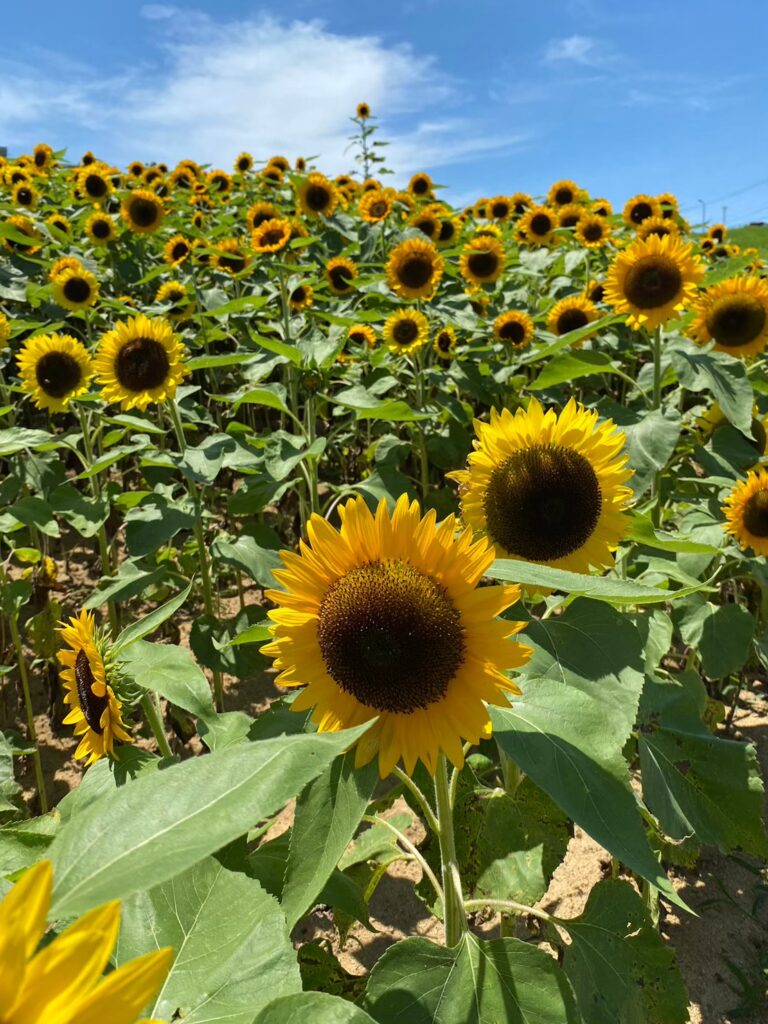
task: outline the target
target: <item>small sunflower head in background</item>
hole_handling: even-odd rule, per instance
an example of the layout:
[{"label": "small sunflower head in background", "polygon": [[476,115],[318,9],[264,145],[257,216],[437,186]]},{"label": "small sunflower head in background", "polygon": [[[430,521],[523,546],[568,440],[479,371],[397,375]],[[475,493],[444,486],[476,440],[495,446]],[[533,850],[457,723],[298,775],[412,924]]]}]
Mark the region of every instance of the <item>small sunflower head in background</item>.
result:
[{"label": "small sunflower head in background", "polygon": [[725,518],[724,528],[728,534],[736,538],[742,550],[750,548],[758,555],[768,555],[768,471],[763,468],[749,472],[746,480],[738,482],[728,496],[723,507]]},{"label": "small sunflower head in background", "polygon": [[86,392],[93,373],[91,357],[80,341],[68,335],[54,333],[49,335],[37,335],[26,341],[16,357],[23,390],[30,395],[36,407],[51,412],[63,412],[67,410],[71,401]]},{"label": "small sunflower head in background", "polygon": [[443,259],[430,240],[414,238],[402,242],[392,250],[386,265],[387,278],[390,288],[403,298],[431,298],[443,274]]}]

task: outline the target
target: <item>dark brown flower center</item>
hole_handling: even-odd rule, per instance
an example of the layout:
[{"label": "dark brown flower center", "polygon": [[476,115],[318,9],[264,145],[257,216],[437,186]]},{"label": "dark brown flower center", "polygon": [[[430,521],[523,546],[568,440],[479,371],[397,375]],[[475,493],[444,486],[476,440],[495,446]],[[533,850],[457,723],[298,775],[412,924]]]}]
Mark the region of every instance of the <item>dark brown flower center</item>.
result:
[{"label": "dark brown flower center", "polygon": [[23,187],[17,190],[16,197],[19,205],[27,206],[31,204],[33,200],[33,194],[30,188]]},{"label": "dark brown flower center", "polygon": [[93,222],[91,229],[93,236],[100,239],[104,239],[109,237],[111,233],[111,225],[108,221],[99,219]]},{"label": "dark brown flower center", "polygon": [[329,272],[330,279],[334,288],[339,291],[345,291],[349,289],[350,283],[353,279],[354,275],[350,268],[344,265],[333,266]]},{"label": "dark brown flower center", "polygon": [[92,689],[95,679],[88,657],[84,649],[79,649],[75,661],[75,676],[77,687],[79,705],[91,730],[100,735],[104,732],[101,719],[109,703],[107,695],[99,696],[94,693]]},{"label": "dark brown flower center", "polygon": [[295,304],[300,304],[304,302],[306,298],[306,290],[303,286],[299,286],[291,293],[290,300]]},{"label": "dark brown flower center", "polygon": [[727,348],[738,347],[748,344],[761,335],[766,325],[766,308],[753,296],[737,295],[720,300],[707,317],[707,329],[718,344]]},{"label": "dark brown flower center", "polygon": [[321,212],[329,206],[331,201],[331,194],[328,188],[320,184],[312,184],[306,189],[305,198],[305,203],[308,208],[315,212]]},{"label": "dark brown flower center", "polygon": [[559,222],[560,227],[567,228],[574,227],[580,221],[580,214],[576,213],[568,213],[561,218]]},{"label": "dark brown flower center", "polygon": [[401,283],[405,286],[412,289],[419,289],[428,284],[433,275],[434,267],[431,259],[425,255],[410,255],[403,262],[397,270],[397,275]]},{"label": "dark brown flower center", "polygon": [[284,229],[280,228],[271,228],[263,232],[259,239],[259,245],[263,247],[270,246],[279,246],[284,244],[287,240],[287,235]]},{"label": "dark brown flower center", "polygon": [[63,293],[66,299],[71,302],[80,304],[87,302],[91,295],[91,288],[88,282],[84,278],[78,277],[71,277],[64,282],[63,289]]},{"label": "dark brown flower center", "polygon": [[414,194],[419,195],[426,194],[429,190],[429,182],[423,178],[416,178],[413,183],[411,190]]},{"label": "dark brown flower center", "polygon": [[439,231],[439,225],[436,219],[426,216],[414,221],[414,226],[429,238],[433,238]]},{"label": "dark brown flower center", "polygon": [[653,214],[653,209],[650,204],[644,201],[640,201],[633,206],[630,212],[630,219],[634,224],[639,224]]},{"label": "dark brown flower center", "polygon": [[186,242],[180,241],[172,247],[172,257],[174,261],[179,261],[185,259],[189,252],[189,248]]},{"label": "dark brown flower center", "polygon": [[396,342],[401,345],[406,345],[415,341],[419,332],[418,325],[413,319],[401,319],[394,324],[393,332],[393,336]]},{"label": "dark brown flower center", "polygon": [[548,234],[552,229],[552,220],[546,213],[537,213],[531,218],[529,227],[531,232],[537,236],[542,237]]},{"label": "dark brown flower center", "polygon": [[158,204],[149,199],[141,197],[135,197],[131,199],[128,208],[131,220],[140,227],[149,227],[156,223],[159,217],[159,208]]},{"label": "dark brown flower center", "polygon": [[460,615],[443,586],[431,577],[402,560],[387,562],[373,562],[353,568],[330,587],[321,605],[318,620],[318,641],[326,669],[339,687],[362,703],[379,711],[406,714],[426,708],[445,697],[451,682],[464,661],[465,644]]},{"label": "dark brown flower center", "polygon": [[743,522],[746,529],[753,535],[757,537],[768,537],[768,489],[763,488],[752,494],[745,504],[743,516]]},{"label": "dark brown flower center", "polygon": [[507,341],[514,345],[519,345],[525,340],[525,328],[523,324],[517,320],[509,320],[502,324],[499,331],[499,335],[502,340]]},{"label": "dark brown flower center", "polygon": [[451,351],[453,346],[453,340],[450,334],[447,331],[443,331],[438,334],[437,341],[437,345],[441,352],[447,353]]},{"label": "dark brown flower center", "polygon": [[603,236],[603,228],[601,224],[594,222],[589,222],[582,230],[583,237],[588,242],[595,242],[600,240]]},{"label": "dark brown flower center", "polygon": [[165,383],[170,367],[167,351],[161,343],[154,338],[138,337],[130,340],[119,351],[115,360],[115,374],[119,382],[125,389],[136,393],[156,388]]},{"label": "dark brown flower center", "polygon": [[666,256],[652,254],[641,258],[631,265],[626,274],[624,285],[624,293],[628,301],[640,309],[657,308],[663,306],[677,298],[681,291],[683,283],[681,271],[674,261]]},{"label": "dark brown flower center", "polygon": [[243,256],[233,252],[225,252],[218,255],[218,262],[219,266],[234,273],[239,273],[245,268],[246,264],[245,259]]},{"label": "dark brown flower center", "polygon": [[494,469],[489,482],[484,503],[488,532],[492,540],[514,555],[533,561],[550,561],[566,557],[583,546],[595,530],[601,511],[602,497],[597,477],[588,459],[572,449],[557,445],[535,445],[511,455]]},{"label": "dark brown flower center", "polygon": [[369,206],[369,214],[374,217],[379,218],[383,218],[388,213],[389,205],[385,200],[377,200]]},{"label": "dark brown flower center", "polygon": [[82,375],[81,367],[77,361],[71,354],[58,351],[52,351],[44,354],[38,361],[35,368],[35,374],[38,385],[48,396],[56,399],[61,398],[73,391],[81,383]]},{"label": "dark brown flower center", "polygon": [[566,205],[574,201],[574,195],[572,190],[568,187],[560,187],[555,194],[555,202],[559,205]]},{"label": "dark brown flower center", "polygon": [[238,162],[238,169],[242,172],[246,171],[250,168],[251,164],[250,159],[245,157],[241,157]]},{"label": "dark brown flower center", "polygon": [[603,301],[604,297],[604,286],[601,282],[592,287],[589,297],[592,302],[599,303]]},{"label": "dark brown flower center", "polygon": [[84,188],[88,195],[94,198],[102,198],[108,192],[108,186],[106,182],[100,175],[94,174],[88,174],[83,181]]},{"label": "dark brown flower center", "polygon": [[491,213],[494,218],[498,219],[502,219],[508,216],[510,211],[509,205],[505,202],[494,202],[491,207]]},{"label": "dark brown flower center", "polygon": [[439,241],[446,242],[452,240],[456,232],[456,228],[454,224],[451,220],[441,221],[439,236]]},{"label": "dark brown flower center", "polygon": [[568,308],[560,313],[557,320],[556,331],[557,335],[563,335],[580,328],[586,325],[589,321],[588,317],[585,311],[579,308]]},{"label": "dark brown flower center", "polygon": [[497,273],[499,266],[499,259],[495,252],[489,251],[471,252],[468,258],[468,265],[469,269],[474,276],[481,279],[485,279],[493,277]]}]

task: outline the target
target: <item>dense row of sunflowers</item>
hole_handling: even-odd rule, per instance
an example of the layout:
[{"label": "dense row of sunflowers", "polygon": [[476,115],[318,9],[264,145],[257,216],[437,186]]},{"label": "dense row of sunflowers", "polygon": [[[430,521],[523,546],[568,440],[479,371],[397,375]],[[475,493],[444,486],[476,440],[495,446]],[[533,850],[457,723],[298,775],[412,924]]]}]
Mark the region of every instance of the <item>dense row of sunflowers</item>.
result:
[{"label": "dense row of sunflowers", "polygon": [[[724,224],[693,232],[672,194],[633,196],[620,212],[566,179],[538,198],[519,192],[453,210],[425,172],[399,190],[386,184],[369,109],[361,103],[354,121],[362,174],[335,177],[277,155],[260,166],[243,151],[231,172],[194,163],[109,165],[87,152],[75,166],[45,145],[0,165],[0,466],[0,570],[6,681],[18,678],[28,737],[0,748],[33,758],[41,816],[24,823],[11,775],[0,813],[0,883],[21,877],[0,907],[0,1018],[7,1024],[131,1021],[145,1015],[269,1023],[312,1009],[330,1022],[413,1021],[582,1021],[686,1020],[685,989],[658,934],[659,896],[679,902],[661,863],[693,865],[702,844],[766,855],[754,754],[723,731],[760,655],[768,582],[760,556],[768,554],[767,388],[768,286],[759,252],[730,244]],[[364,993],[324,946],[300,949],[304,994],[287,930],[321,902],[333,906],[342,942],[392,860],[405,856],[422,866],[421,898],[445,923],[446,951],[416,938],[397,945],[374,970]],[[58,661],[67,717],[89,769],[79,790],[50,816],[30,690],[29,658],[37,672]],[[575,820],[611,852],[615,869],[574,923],[538,908]],[[234,682],[262,672],[270,659],[287,694],[256,720],[224,708]],[[227,952],[172,960],[188,940],[208,950],[233,899],[255,908]],[[539,920],[536,935],[486,942],[471,935],[468,913]],[[143,727],[165,759],[189,754],[193,720],[210,753],[151,773],[159,758],[132,746]],[[213,694],[186,647],[143,639],[185,617],[199,598],[187,646],[211,675]],[[420,849],[386,812],[398,792],[434,836]],[[92,588],[75,608],[62,562],[87,551]],[[290,797],[299,796],[290,844],[262,836]],[[607,899],[618,911],[601,948],[580,941]],[[89,912],[38,952],[50,906],[53,862],[53,921]],[[603,992],[597,960],[617,961],[622,982]],[[120,929],[117,897],[126,900],[115,971],[100,982]],[[630,765],[643,775],[643,805],[629,787]],[[546,940],[564,954],[563,969],[535,943]],[[641,928],[646,952],[619,952]],[[477,964],[491,966],[500,983],[477,982]],[[40,844],[18,844],[18,830],[32,829]],[[252,960],[272,963],[264,978],[250,970]],[[433,990],[458,1009],[446,1017]]]}]

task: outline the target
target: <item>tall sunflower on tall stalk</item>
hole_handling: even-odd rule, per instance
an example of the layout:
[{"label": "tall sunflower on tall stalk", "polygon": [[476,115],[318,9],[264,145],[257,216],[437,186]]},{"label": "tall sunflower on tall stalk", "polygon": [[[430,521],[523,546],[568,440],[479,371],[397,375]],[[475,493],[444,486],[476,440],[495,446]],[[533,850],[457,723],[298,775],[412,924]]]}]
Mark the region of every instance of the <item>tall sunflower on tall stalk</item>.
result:
[{"label": "tall sunflower on tall stalk", "polygon": [[187,372],[183,359],[183,349],[170,324],[162,318],[150,319],[143,314],[125,321],[118,321],[112,330],[102,336],[94,365],[103,396],[107,402],[119,402],[124,411],[135,407],[143,411],[150,403],[161,403],[175,396],[177,386]]}]

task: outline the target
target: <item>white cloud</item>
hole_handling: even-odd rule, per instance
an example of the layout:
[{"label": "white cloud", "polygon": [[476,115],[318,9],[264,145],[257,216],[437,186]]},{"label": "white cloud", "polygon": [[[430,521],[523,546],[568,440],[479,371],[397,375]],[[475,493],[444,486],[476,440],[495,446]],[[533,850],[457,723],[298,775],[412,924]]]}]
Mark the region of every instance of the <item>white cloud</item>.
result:
[{"label": "white cloud", "polygon": [[544,62],[549,63],[572,62],[586,66],[597,66],[610,62],[615,59],[615,54],[609,45],[593,37],[575,34],[571,36],[550,41],[544,52]]},{"label": "white cloud", "polygon": [[180,9],[172,5],[158,4],[144,4],[141,9],[141,16],[148,20],[166,20],[171,18],[180,13]]}]

